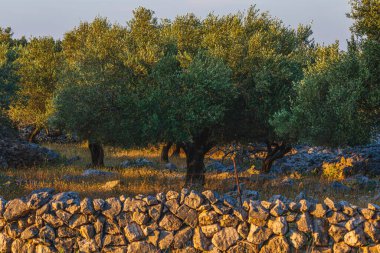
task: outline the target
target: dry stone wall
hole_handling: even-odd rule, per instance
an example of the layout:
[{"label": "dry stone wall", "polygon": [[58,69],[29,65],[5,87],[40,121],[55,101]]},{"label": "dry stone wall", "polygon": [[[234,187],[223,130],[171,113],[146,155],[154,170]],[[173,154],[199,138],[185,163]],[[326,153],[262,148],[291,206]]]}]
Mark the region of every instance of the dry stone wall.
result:
[{"label": "dry stone wall", "polygon": [[295,202],[283,202],[278,198],[271,202],[257,200],[254,194],[244,196],[242,206],[233,198],[219,196],[216,192],[208,191],[201,193],[184,189],[180,192],[171,191],[153,196],[145,196],[139,195],[133,198],[123,196],[106,199],[80,199],[77,193],[69,192],[54,194],[49,189],[38,191],[24,198],[7,201],[0,197],[0,252],[185,252],[228,252],[232,253],[249,252],[380,252],[380,207],[371,203],[365,208],[359,208],[344,202],[335,202],[326,198],[323,203],[313,203],[305,199]]}]

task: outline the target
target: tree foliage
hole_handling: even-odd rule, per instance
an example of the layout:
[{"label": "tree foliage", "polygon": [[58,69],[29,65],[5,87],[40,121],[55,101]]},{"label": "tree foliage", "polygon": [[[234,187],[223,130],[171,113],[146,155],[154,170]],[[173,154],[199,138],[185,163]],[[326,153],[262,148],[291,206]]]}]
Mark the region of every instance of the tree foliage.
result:
[{"label": "tree foliage", "polygon": [[314,60],[305,71],[305,78],[295,84],[296,96],[290,109],[281,109],[272,119],[271,123],[275,128],[278,135],[296,141],[301,141],[313,144],[336,146],[347,145],[354,145],[368,143],[376,132],[379,125],[380,91],[380,44],[378,39],[379,1],[352,1],[353,10],[350,15],[355,21],[353,30],[358,36],[362,37],[360,41],[351,40],[347,52],[340,52],[337,44],[327,47],[318,47],[314,53]]},{"label": "tree foliage", "polygon": [[351,13],[348,14],[348,17],[354,19],[354,24],[351,30],[356,34],[360,36],[364,36],[370,40],[375,40],[380,42],[380,0],[351,0],[351,6],[352,8]]},{"label": "tree foliage", "polygon": [[41,129],[47,127],[48,120],[52,112],[52,100],[53,94],[56,88],[60,73],[59,72],[62,64],[61,55],[61,47],[59,42],[50,37],[44,37],[40,38],[32,38],[26,46],[20,49],[19,55],[16,61],[17,67],[17,74],[20,79],[18,83],[18,89],[16,93],[16,98],[12,101],[9,112],[10,118],[20,126],[32,126],[36,129],[35,134]]},{"label": "tree foliage", "polygon": [[11,100],[16,90],[16,85],[18,81],[18,77],[16,73],[16,66],[15,61],[17,58],[19,48],[15,40],[12,38],[13,34],[12,30],[9,28],[0,28],[0,111],[8,109]]},{"label": "tree foliage", "polygon": [[132,76],[132,70],[123,64],[123,60],[126,37],[126,33],[125,29],[117,25],[111,25],[106,19],[98,18],[91,23],[82,23],[72,31],[67,33],[63,41],[63,54],[66,62],[54,102],[55,106],[55,115],[52,121],[56,125],[65,129],[71,132],[77,133],[81,138],[96,142],[106,143],[115,142],[120,138],[124,131],[121,131],[120,118],[125,116],[122,110],[122,103],[128,103],[129,96],[127,96],[130,85],[129,81]]}]

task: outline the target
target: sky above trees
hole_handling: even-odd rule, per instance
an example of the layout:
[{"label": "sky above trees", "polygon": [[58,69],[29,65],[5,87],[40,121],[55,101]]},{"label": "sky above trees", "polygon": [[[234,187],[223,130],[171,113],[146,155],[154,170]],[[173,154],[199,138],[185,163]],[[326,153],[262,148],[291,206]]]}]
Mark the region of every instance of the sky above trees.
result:
[{"label": "sky above trees", "polygon": [[154,10],[158,18],[168,18],[172,19],[176,16],[191,12],[200,17],[204,17],[210,12],[217,14],[225,14],[248,10],[249,5],[256,4],[261,11],[269,11],[271,15],[280,18],[285,24],[295,27],[300,23],[307,24],[311,23],[315,38],[318,43],[330,44],[339,39],[342,49],[346,49],[346,41],[350,36],[349,28],[352,22],[344,15],[351,9],[347,0],[258,0],[252,1],[246,0],[138,0],[55,0],[14,0],[2,2],[0,10],[0,27],[12,27],[16,37],[24,36],[43,36],[50,35],[56,38],[62,38],[64,33],[78,25],[80,21],[91,21],[97,16],[107,17],[112,22],[117,22],[124,25],[126,20],[131,18],[133,9],[142,6]]}]

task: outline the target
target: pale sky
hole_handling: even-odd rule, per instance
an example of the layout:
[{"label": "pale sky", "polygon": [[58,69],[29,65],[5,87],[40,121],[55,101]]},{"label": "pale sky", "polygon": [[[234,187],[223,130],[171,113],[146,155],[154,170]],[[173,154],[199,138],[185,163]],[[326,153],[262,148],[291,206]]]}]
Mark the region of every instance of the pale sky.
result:
[{"label": "pale sky", "polygon": [[62,38],[65,32],[78,25],[80,21],[91,21],[97,16],[107,17],[112,22],[116,22],[124,25],[132,16],[132,10],[140,6],[154,10],[157,18],[168,18],[172,19],[176,16],[192,12],[200,17],[204,17],[211,12],[222,15],[239,11],[245,11],[251,5],[255,4],[261,11],[268,11],[273,16],[280,18],[287,25],[295,27],[300,23],[312,25],[315,40],[319,43],[330,44],[336,40],[340,41],[342,50],[346,47],[346,39],[350,38],[349,28],[353,22],[344,15],[351,10],[348,0],[258,0],[252,1],[242,0],[129,0],[0,0],[0,27],[12,27],[15,37],[45,36],[49,35],[55,38]]}]

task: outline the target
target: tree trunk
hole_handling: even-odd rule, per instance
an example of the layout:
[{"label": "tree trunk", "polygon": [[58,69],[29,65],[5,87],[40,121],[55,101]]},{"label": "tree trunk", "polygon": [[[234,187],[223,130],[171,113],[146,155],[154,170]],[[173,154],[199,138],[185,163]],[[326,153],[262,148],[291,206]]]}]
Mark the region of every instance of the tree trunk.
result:
[{"label": "tree trunk", "polygon": [[276,144],[278,143],[271,143],[273,144],[267,143],[267,154],[263,162],[262,171],[265,173],[269,173],[274,161],[283,157],[289,152],[291,151],[291,146],[287,145],[284,143]]},{"label": "tree trunk", "polygon": [[90,150],[91,154],[92,166],[99,167],[105,166],[104,165],[104,151],[102,145],[99,143],[92,143],[90,141],[88,146]]},{"label": "tree trunk", "polygon": [[193,142],[184,144],[184,147],[186,158],[187,171],[186,176],[185,186],[188,187],[195,186],[193,185],[203,186],[205,182],[205,177],[204,172],[205,174],[204,158],[207,152],[212,148],[213,144],[208,142],[209,134],[210,134],[208,129],[204,129],[198,136],[193,138]]},{"label": "tree trunk", "polygon": [[33,128],[35,129],[29,134],[28,139],[29,142],[36,143],[36,136],[41,132],[42,128],[40,127],[35,127],[37,128]]},{"label": "tree trunk", "polygon": [[171,148],[172,144],[172,142],[170,142],[166,143],[162,148],[161,153],[161,161],[164,162],[168,163],[169,161],[169,156],[168,156],[170,148]]},{"label": "tree trunk", "polygon": [[176,143],[175,146],[175,148],[171,156],[174,157],[178,157],[180,156],[181,148],[183,149],[183,144],[181,143]]},{"label": "tree trunk", "polygon": [[197,148],[192,145],[187,148],[186,157],[186,161],[187,169],[185,185],[189,187],[193,185],[198,185],[203,186],[204,184],[205,179],[204,172],[204,158],[205,154],[203,150],[201,148]]}]

